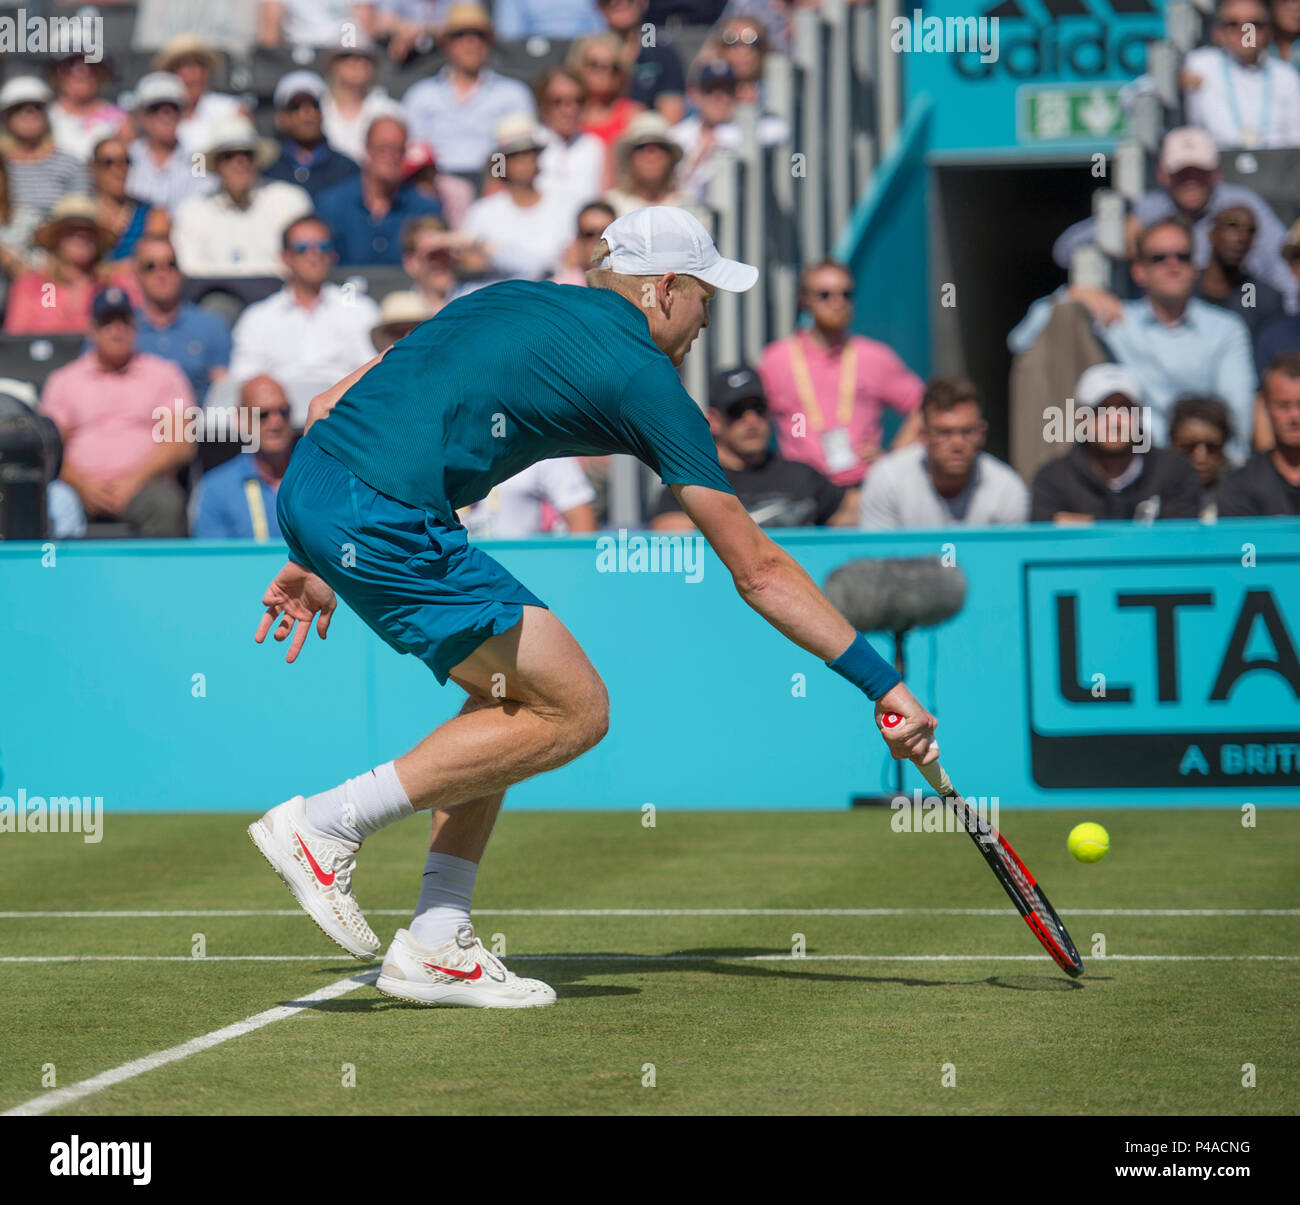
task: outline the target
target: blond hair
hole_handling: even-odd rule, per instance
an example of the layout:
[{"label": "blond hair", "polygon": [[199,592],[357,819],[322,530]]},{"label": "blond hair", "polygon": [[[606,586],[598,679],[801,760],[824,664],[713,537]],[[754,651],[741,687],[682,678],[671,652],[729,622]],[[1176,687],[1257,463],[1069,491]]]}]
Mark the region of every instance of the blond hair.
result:
[{"label": "blond hair", "polygon": [[[587,287],[609,289],[618,293],[639,304],[646,283],[659,280],[664,274],[638,275],[619,273],[611,269],[595,266],[612,253],[606,239],[601,239],[592,254],[591,265],[586,271]],[[699,282],[694,276],[676,273],[672,287],[680,292],[699,287]]]}]

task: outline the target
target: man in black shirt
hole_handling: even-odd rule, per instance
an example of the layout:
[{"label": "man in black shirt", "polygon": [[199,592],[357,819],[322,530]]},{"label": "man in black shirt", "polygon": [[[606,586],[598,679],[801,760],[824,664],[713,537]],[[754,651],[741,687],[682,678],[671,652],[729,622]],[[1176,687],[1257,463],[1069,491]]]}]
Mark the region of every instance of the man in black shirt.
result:
[{"label": "man in black shirt", "polygon": [[1155,447],[1139,450],[1149,438],[1149,421],[1142,412],[1140,389],[1129,371],[1112,363],[1091,366],[1081,377],[1075,391],[1076,420],[1062,434],[1074,444],[1067,453],[1043,466],[1033,481],[1030,520],[1035,522],[1090,523],[1097,519],[1140,519],[1197,518],[1200,507],[1201,482],[1191,464],[1176,452]]},{"label": "man in black shirt", "polygon": [[1228,309],[1240,315],[1246,323],[1253,341],[1266,326],[1284,313],[1284,301],[1281,293],[1268,284],[1246,275],[1241,265],[1249,253],[1256,234],[1257,224],[1250,207],[1235,203],[1216,213],[1209,235],[1211,251],[1209,262],[1202,272],[1196,287],[1195,295],[1208,302]]},{"label": "man in black shirt", "polygon": [[[843,505],[846,492],[809,465],[785,459],[771,448],[771,427],[762,381],[752,368],[743,366],[714,374],[710,389],[709,419],[721,465],[732,488],[755,523],[763,527],[787,527],[821,525],[850,526],[857,522],[851,503],[847,510]],[[682,511],[672,491],[665,488],[649,524],[653,530],[690,530],[693,525]]]},{"label": "man in black shirt", "polygon": [[611,31],[623,39],[625,44],[624,60],[629,70],[627,95],[649,108],[656,110],[673,126],[686,116],[686,83],[684,70],[677,52],[659,35],[649,45],[643,35],[643,27],[647,20],[648,0],[597,0],[598,6]]},{"label": "man in black shirt", "polygon": [[1277,358],[1265,372],[1263,393],[1265,408],[1273,432],[1274,446],[1272,450],[1255,454],[1245,466],[1227,477],[1220,488],[1218,506],[1219,516],[1300,515],[1300,353],[1290,352]]}]

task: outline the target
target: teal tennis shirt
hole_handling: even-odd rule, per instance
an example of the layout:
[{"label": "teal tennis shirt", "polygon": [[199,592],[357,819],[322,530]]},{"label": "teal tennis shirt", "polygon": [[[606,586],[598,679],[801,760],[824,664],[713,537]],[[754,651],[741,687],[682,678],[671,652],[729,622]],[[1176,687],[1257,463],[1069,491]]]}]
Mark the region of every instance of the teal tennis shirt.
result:
[{"label": "teal tennis shirt", "polygon": [[669,358],[651,339],[646,318],[634,304],[613,291],[550,283],[512,281],[486,287],[455,301],[399,341],[306,436],[380,493],[451,519],[455,510],[484,498],[493,486],[540,460],[570,455],[631,454],[655,471],[666,484],[695,484],[734,494],[719,464],[707,420],[683,387]]}]

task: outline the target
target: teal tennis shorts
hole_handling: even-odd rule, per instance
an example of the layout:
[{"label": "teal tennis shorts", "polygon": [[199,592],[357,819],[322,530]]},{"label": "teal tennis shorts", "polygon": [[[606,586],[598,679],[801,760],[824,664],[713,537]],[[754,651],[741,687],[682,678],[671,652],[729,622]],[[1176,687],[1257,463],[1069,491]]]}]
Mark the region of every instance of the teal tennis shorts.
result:
[{"label": "teal tennis shorts", "polygon": [[322,578],[391,648],[422,660],[444,686],[451,670],[491,636],[507,631],[521,621],[523,605],[546,606],[491,557],[469,543],[463,526],[375,491],[341,462],[318,447],[308,436],[299,440],[277,497],[277,516],[292,560]]}]

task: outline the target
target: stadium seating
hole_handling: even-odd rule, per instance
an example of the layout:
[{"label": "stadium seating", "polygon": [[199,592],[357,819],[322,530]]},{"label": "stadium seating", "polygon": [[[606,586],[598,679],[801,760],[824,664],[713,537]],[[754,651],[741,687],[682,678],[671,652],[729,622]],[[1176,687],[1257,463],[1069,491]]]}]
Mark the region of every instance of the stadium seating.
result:
[{"label": "stadium seating", "polygon": [[8,377],[30,382],[39,390],[52,372],[75,359],[85,349],[86,341],[83,335],[0,335],[0,377]]}]

